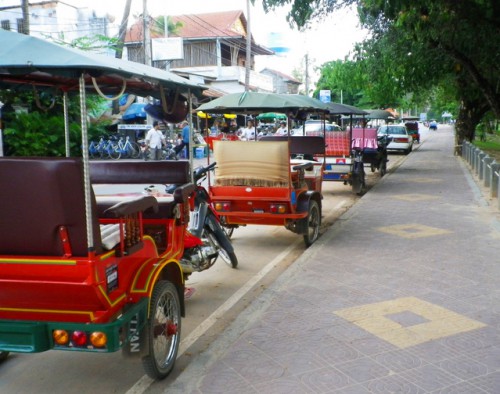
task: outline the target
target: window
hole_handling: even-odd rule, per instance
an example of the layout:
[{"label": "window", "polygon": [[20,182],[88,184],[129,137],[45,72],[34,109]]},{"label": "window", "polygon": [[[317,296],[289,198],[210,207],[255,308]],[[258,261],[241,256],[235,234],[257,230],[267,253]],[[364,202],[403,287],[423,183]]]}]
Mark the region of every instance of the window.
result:
[{"label": "window", "polygon": [[17,21],[17,32],[20,33],[24,33],[24,19],[22,18],[18,18]]},{"label": "window", "polygon": [[1,23],[1,28],[5,30],[9,30],[11,29],[10,22],[9,20],[2,20]]}]

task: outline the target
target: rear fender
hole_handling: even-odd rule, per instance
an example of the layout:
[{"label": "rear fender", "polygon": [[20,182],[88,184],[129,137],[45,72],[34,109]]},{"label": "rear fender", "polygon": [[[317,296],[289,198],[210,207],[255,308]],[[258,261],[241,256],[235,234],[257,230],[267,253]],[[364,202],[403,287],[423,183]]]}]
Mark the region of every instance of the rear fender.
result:
[{"label": "rear fender", "polygon": [[[311,199],[317,202],[320,212],[320,216],[322,209],[321,200],[321,196],[319,192],[310,190],[306,192],[299,195],[297,203],[297,212],[308,212]],[[299,234],[305,234],[308,229],[308,217],[297,221],[295,225],[295,232]]]}]

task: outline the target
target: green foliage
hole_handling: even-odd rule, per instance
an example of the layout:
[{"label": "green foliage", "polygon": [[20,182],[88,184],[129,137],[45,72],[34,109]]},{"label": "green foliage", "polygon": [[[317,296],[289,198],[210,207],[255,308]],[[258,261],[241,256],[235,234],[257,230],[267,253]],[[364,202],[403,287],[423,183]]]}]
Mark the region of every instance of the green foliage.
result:
[{"label": "green foliage", "polygon": [[[151,27],[151,32],[158,35],[163,36],[165,32],[165,16],[160,16],[153,19],[153,23]],[[172,34],[177,35],[179,31],[183,26],[183,22],[178,22],[174,23],[174,22],[170,16],[167,16],[167,29],[168,34]]]},{"label": "green foliage", "polygon": [[[357,4],[361,23],[372,32],[371,38],[358,47],[354,60],[359,63],[367,78],[363,91],[363,96],[382,106],[398,102],[398,98],[411,96],[420,101],[427,95],[428,99],[427,106],[432,104],[437,111],[444,107],[456,107],[455,103],[460,102],[456,126],[459,144],[463,138],[472,139],[475,126],[488,111],[493,112],[496,119],[500,119],[500,54],[498,47],[500,40],[500,3],[496,0],[466,0],[460,1],[440,0],[262,0],[265,7],[274,7],[292,4],[288,18],[299,27],[305,27],[313,18],[347,4]],[[440,97],[449,96],[451,101],[446,104],[440,102]],[[432,103],[434,97],[437,101]]]}]

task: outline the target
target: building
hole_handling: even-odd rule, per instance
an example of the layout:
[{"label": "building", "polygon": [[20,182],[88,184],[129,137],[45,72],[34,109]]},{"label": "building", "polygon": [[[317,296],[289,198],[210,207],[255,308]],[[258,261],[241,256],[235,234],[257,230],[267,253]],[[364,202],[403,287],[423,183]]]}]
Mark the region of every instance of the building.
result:
[{"label": "building", "polygon": [[[182,37],[182,58],[168,59],[163,59],[164,67],[180,75],[205,84],[211,88],[227,93],[231,93],[245,90],[246,49],[247,21],[242,11],[228,11],[224,12],[171,16],[173,23],[179,26],[176,32],[169,37]],[[251,90],[273,92],[272,77],[255,72],[254,63],[255,56],[264,55],[273,55],[273,51],[257,44],[252,37],[251,46],[250,85]],[[125,41],[129,60],[138,61],[144,61],[144,48],[143,21],[140,20],[129,28]],[[163,35],[152,29],[151,36],[153,40]]]},{"label": "building", "polygon": [[299,88],[302,82],[293,77],[276,70],[266,68],[261,71],[261,74],[266,75],[272,78],[273,82],[274,92],[281,94],[299,94]]},{"label": "building", "polygon": [[[69,43],[81,37],[98,35],[110,36],[109,27],[109,23],[106,17],[97,17],[93,11],[87,8],[80,8],[70,5],[63,1],[39,1],[33,0],[29,2],[29,34],[33,36],[46,39],[50,38],[54,40]],[[0,0],[0,16],[1,28],[12,31],[23,32],[24,22],[23,14],[20,0]]]}]

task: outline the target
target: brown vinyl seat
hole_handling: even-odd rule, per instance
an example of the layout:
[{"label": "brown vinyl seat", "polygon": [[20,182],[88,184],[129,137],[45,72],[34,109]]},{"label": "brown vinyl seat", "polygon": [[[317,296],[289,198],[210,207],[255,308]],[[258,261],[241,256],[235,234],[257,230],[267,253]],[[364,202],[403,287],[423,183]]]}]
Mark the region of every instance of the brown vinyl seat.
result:
[{"label": "brown vinyl seat", "polygon": [[[73,256],[84,256],[88,254],[84,196],[83,167],[81,159],[77,158],[22,158],[0,158],[0,255],[64,256],[65,252],[60,232],[61,225],[66,229]],[[101,240],[93,193],[92,195],[92,231],[96,252],[101,253]]]}]

